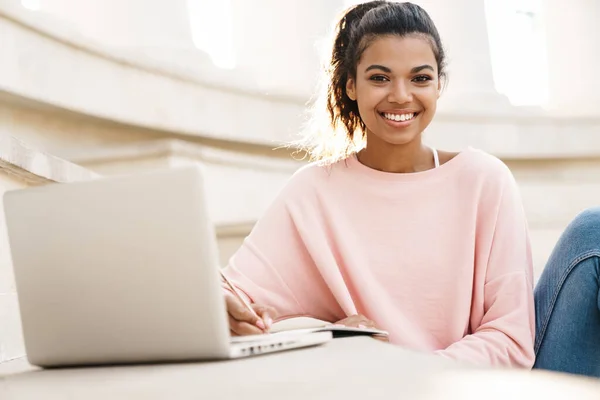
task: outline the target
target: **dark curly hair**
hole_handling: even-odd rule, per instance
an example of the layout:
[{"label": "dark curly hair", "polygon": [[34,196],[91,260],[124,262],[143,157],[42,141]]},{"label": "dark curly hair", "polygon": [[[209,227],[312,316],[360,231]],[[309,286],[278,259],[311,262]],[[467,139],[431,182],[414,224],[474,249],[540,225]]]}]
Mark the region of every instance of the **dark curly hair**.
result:
[{"label": "dark curly hair", "polygon": [[[411,35],[420,35],[429,40],[436,60],[440,79],[445,79],[445,54],[438,31],[427,12],[419,6],[408,2],[400,3],[391,1],[379,0],[359,4],[347,9],[335,26],[333,48],[326,72],[327,85],[321,99],[314,104],[312,120],[307,130],[307,135],[301,146],[314,160],[335,161],[346,157],[356,150],[356,146],[364,137],[366,126],[360,117],[357,103],[349,98],[346,92],[346,85],[348,78],[355,78],[357,65],[364,51],[377,37],[391,35],[403,37]],[[323,109],[327,109],[327,116],[321,115],[320,121],[318,113],[323,113]]]}]

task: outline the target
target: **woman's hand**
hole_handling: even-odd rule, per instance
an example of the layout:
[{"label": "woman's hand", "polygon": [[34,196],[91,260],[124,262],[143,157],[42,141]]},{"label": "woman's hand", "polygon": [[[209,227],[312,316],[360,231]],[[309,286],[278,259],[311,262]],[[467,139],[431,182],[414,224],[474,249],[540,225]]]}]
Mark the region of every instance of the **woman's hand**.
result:
[{"label": "woman's hand", "polygon": [[226,293],[225,298],[229,319],[229,324],[232,337],[233,336],[256,335],[266,333],[270,330],[273,320],[276,316],[276,312],[274,308],[267,306],[263,306],[255,304],[251,304],[251,306],[259,318],[253,315],[244,305],[244,304],[232,294]]},{"label": "woman's hand", "polygon": [[[382,330],[373,321],[368,319],[364,315],[358,314],[346,318],[339,321],[334,324],[357,328],[364,329],[377,329]],[[375,339],[386,342],[389,342],[389,339],[387,335],[377,335],[372,337],[376,338]]]}]

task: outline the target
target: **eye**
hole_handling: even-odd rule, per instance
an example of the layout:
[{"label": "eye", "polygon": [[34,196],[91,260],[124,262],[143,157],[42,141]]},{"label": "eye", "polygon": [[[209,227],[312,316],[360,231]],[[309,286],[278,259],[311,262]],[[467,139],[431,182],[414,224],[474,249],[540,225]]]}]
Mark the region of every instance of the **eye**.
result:
[{"label": "eye", "polygon": [[390,80],[385,76],[383,75],[374,75],[370,77],[369,80],[380,83],[381,82],[385,82]]},{"label": "eye", "polygon": [[419,83],[425,83],[432,80],[433,78],[427,75],[418,75],[413,78],[413,81]]}]

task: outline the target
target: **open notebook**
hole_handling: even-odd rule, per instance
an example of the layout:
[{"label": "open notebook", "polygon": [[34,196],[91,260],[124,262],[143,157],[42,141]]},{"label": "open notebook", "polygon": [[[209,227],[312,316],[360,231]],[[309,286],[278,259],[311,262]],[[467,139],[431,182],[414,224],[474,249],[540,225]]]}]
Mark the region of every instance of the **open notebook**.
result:
[{"label": "open notebook", "polygon": [[329,322],[309,317],[296,317],[292,318],[286,319],[274,323],[271,329],[270,333],[291,332],[311,332],[330,331],[334,338],[353,336],[358,336],[362,335],[367,336],[387,336],[388,332],[382,330],[367,328],[358,328],[341,326],[337,326]]},{"label": "open notebook", "polygon": [[230,338],[232,343],[243,343],[263,340],[270,335],[290,335],[293,337],[319,332],[330,332],[333,338],[341,338],[355,336],[388,337],[388,332],[382,330],[366,328],[357,328],[341,326],[337,326],[332,323],[309,317],[295,317],[279,321],[273,324],[269,334],[242,336],[235,336]]}]

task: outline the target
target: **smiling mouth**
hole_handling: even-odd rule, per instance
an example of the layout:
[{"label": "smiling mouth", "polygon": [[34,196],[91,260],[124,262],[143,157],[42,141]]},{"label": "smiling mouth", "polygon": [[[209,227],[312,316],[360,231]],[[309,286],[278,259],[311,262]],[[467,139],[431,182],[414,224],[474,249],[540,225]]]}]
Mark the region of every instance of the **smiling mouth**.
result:
[{"label": "smiling mouth", "polygon": [[401,114],[393,113],[387,113],[381,112],[380,115],[384,118],[391,121],[399,122],[403,122],[410,121],[416,118],[419,114],[418,112],[405,113]]}]

